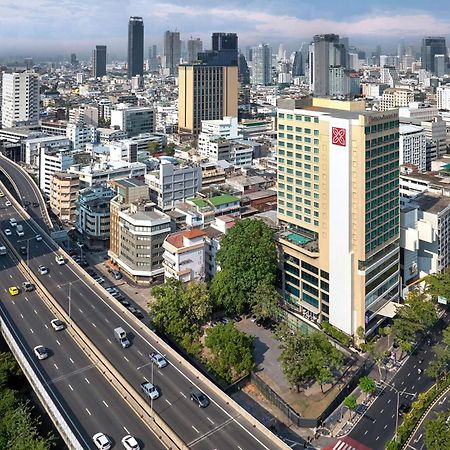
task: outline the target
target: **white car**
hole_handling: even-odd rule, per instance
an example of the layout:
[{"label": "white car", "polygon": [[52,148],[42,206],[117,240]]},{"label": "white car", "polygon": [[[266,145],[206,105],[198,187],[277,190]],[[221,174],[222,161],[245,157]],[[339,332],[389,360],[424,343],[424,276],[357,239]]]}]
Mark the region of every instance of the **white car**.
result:
[{"label": "white car", "polygon": [[48,268],[42,265],[39,265],[38,268],[39,273],[42,275],[44,275],[48,273]]},{"label": "white car", "polygon": [[12,204],[8,199],[5,203],[5,206],[8,207],[12,205]]},{"label": "white car", "polygon": [[66,262],[64,257],[60,255],[56,255],[55,258],[56,263],[59,265],[64,265],[65,263]]},{"label": "white car", "polygon": [[99,450],[109,450],[111,447],[111,442],[110,440],[105,434],[101,433],[97,433],[92,438],[94,443]]},{"label": "white car", "polygon": [[42,236],[39,234],[35,236],[35,240],[39,242],[42,241]]},{"label": "white car", "polygon": [[64,322],[59,319],[54,319],[51,321],[51,325],[55,331],[60,331],[64,329],[65,327],[65,326]]},{"label": "white car", "polygon": [[126,450],[140,450],[140,447],[137,441],[134,437],[130,435],[127,435],[123,437],[121,441],[123,446]]},{"label": "white car", "polygon": [[4,231],[4,234],[7,236],[11,236],[12,234],[11,230],[8,228],[7,227]]},{"label": "white car", "polygon": [[37,346],[33,348],[35,354],[39,360],[43,360],[47,358],[48,357],[48,353],[46,348],[44,346],[40,345]]}]

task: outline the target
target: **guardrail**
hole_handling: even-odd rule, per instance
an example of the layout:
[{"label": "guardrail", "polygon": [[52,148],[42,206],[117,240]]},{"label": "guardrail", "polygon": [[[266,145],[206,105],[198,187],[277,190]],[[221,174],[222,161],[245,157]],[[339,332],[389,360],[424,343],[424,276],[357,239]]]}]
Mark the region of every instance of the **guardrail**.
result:
[{"label": "guardrail", "polygon": [[[164,348],[164,352],[169,356],[172,364],[176,363],[190,371],[194,378],[201,381],[228,405],[230,405],[239,415],[243,417],[251,424],[254,429],[257,429],[279,448],[288,449],[289,447],[248,412],[221,390],[211,381],[179,354],[175,351],[155,333],[147,327],[129,311],[124,306],[120,304],[97,283],[77,264],[73,260],[38,224],[34,223],[34,225],[39,231],[41,235],[57,249],[64,256],[80,278],[84,278],[91,287],[99,294],[107,299],[127,317],[128,321],[133,323],[134,326]],[[120,385],[125,386],[128,391],[128,397],[122,397],[126,400],[131,399],[138,408],[139,411],[144,408],[141,404],[143,399],[137,392],[113,366],[108,363],[106,357],[100,363],[104,365],[107,370],[111,372],[115,372],[113,379],[120,380]],[[173,444],[178,443],[180,449],[186,449],[189,447],[165,423],[154,411],[152,416],[151,411],[145,410],[145,414],[141,417],[145,422],[144,417],[150,417],[151,421],[161,428],[161,431],[169,436]],[[46,290],[45,286],[42,286],[47,298],[56,304],[53,306],[57,311],[61,310],[61,316],[67,318],[68,316],[63,309]],[[95,349],[92,356],[94,358],[102,354],[79,329],[79,333],[83,335],[86,342],[85,347]],[[30,275],[40,284],[39,279],[30,271]],[[15,199],[12,200],[15,206],[20,207]],[[24,210],[22,215],[31,219]],[[232,417],[229,413],[230,418],[236,418],[237,416]],[[12,249],[16,255],[16,249]],[[92,359],[87,352],[88,357]],[[86,352],[84,347],[81,348]]]},{"label": "guardrail", "polygon": [[23,372],[39,398],[41,403],[52,420],[69,449],[74,450],[83,450],[83,447],[78,440],[48,393],[37,375],[31,366],[23,352],[14,338],[12,331],[6,322],[7,319],[0,316],[0,327],[4,338],[16,359]]},{"label": "guardrail", "polygon": [[[45,222],[46,221],[49,228],[53,230],[53,224],[51,220],[50,216],[45,205],[45,200],[38,186],[34,185],[34,180],[31,179],[30,185],[31,185],[34,192],[36,193],[40,200],[39,204],[39,208],[42,214]],[[17,186],[15,182],[8,172],[0,166],[0,169],[8,179],[16,191],[20,197],[20,191]],[[6,160],[13,165],[16,166],[17,170],[24,172],[24,177],[30,177],[26,172],[20,165],[13,161],[7,158],[0,154],[0,158],[6,159]]]}]

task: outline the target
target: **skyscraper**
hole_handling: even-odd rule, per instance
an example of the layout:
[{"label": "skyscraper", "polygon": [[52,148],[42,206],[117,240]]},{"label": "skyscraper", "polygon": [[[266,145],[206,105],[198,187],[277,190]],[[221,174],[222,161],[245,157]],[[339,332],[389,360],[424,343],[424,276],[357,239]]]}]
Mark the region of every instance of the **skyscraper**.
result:
[{"label": "skyscraper", "polygon": [[182,65],[179,66],[179,86],[178,117],[179,131],[194,134],[198,134],[201,128],[201,120],[221,120],[225,116],[230,116],[237,117],[238,111],[238,66],[220,66],[197,63],[198,64]]},{"label": "skyscraper", "polygon": [[176,32],[166,31],[164,37],[163,67],[168,70],[170,75],[176,75],[178,70],[177,69],[180,62],[181,54],[181,46],[180,33]]},{"label": "skyscraper", "polygon": [[2,115],[2,124],[3,128],[13,127],[27,125],[37,125],[39,122],[39,78],[37,73],[24,72],[22,73],[4,73],[2,80],[2,105],[1,109]]},{"label": "skyscraper", "polygon": [[318,96],[325,96],[329,94],[329,67],[336,66],[347,67],[347,52],[344,45],[339,42],[339,36],[335,34],[326,34],[324,35],[315,35],[313,41],[310,46],[309,61],[310,91]]},{"label": "skyscraper", "polygon": [[236,33],[212,33],[212,50],[208,50],[204,52],[199,53],[198,58],[201,61],[206,64],[212,65],[229,66],[238,66],[238,37]]},{"label": "skyscraper", "polygon": [[448,50],[447,52],[446,41],[444,37],[431,37],[429,36],[422,39],[421,56],[421,60],[422,64],[421,68],[426,70],[434,74],[436,73],[435,66],[435,55],[445,55],[445,63],[447,64],[448,59],[447,56]]},{"label": "skyscraper", "polygon": [[74,68],[78,66],[78,64],[77,57],[75,53],[72,53],[70,57],[70,62],[72,66],[73,68],[74,66]]},{"label": "skyscraper", "polygon": [[317,98],[300,100],[282,99],[278,101],[278,138],[277,153],[278,175],[278,219],[284,230],[277,235],[281,249],[282,291],[286,314],[291,322],[305,329],[322,321],[326,321],[352,336],[360,326],[368,333],[379,324],[379,313],[391,301],[397,301],[399,292],[399,124],[397,111],[378,112],[365,110],[364,102],[347,102]]},{"label": "skyscraper", "polygon": [[303,56],[301,52],[302,51],[294,51],[294,56],[292,68],[292,77],[298,77],[304,75],[303,62]]},{"label": "skyscraper", "polygon": [[149,47],[148,64],[148,70],[151,72],[157,72],[159,68],[159,63],[157,51],[157,45],[153,45]]},{"label": "skyscraper", "polygon": [[188,63],[192,63],[198,60],[198,55],[203,49],[203,44],[199,37],[195,39],[192,38],[187,41]]},{"label": "skyscraper", "polygon": [[271,84],[272,80],[271,73],[272,68],[272,64],[271,49],[267,44],[262,43],[258,46],[253,48],[252,53],[252,58],[251,83],[255,85],[267,85]]},{"label": "skyscraper", "polygon": [[92,66],[92,75],[96,78],[101,77],[106,75],[106,65],[107,45],[97,45],[93,51]]},{"label": "skyscraper", "polygon": [[238,57],[238,74],[239,82],[243,85],[251,84],[250,83],[250,73],[248,65],[245,57],[244,54],[240,53]]},{"label": "skyscraper", "polygon": [[128,27],[128,68],[127,75],[129,79],[137,75],[143,75],[144,71],[144,26],[142,17],[130,17]]}]

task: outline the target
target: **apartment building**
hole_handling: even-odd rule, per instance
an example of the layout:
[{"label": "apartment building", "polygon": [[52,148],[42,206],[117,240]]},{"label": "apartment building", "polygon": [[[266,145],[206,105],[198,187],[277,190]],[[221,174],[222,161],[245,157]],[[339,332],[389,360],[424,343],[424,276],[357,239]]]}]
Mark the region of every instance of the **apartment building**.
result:
[{"label": "apartment building", "polygon": [[154,132],[155,128],[154,109],[149,107],[138,107],[121,104],[116,106],[116,109],[111,110],[111,127],[117,127],[126,133],[130,137],[136,136],[143,133],[150,133]]},{"label": "apartment building", "polygon": [[51,178],[50,189],[50,207],[53,213],[62,221],[66,221],[72,223],[74,223],[76,219],[76,203],[79,190],[79,177],[74,174],[70,174],[66,172],[55,172]]},{"label": "apartment building", "polygon": [[278,218],[283,229],[278,236],[280,252],[280,268],[283,274],[280,288],[284,299],[286,318],[292,325],[301,328],[313,328],[325,320],[350,335],[355,334],[359,326],[369,334],[383,318],[390,302],[397,301],[399,290],[399,127],[397,111],[381,112],[365,111],[364,102],[351,102],[315,98],[298,100],[283,99],[278,102]]},{"label": "apartment building", "polygon": [[426,169],[427,148],[426,135],[424,129],[418,126],[406,124],[400,124],[399,131],[400,164],[413,164],[421,171],[425,171]]},{"label": "apartment building", "polygon": [[380,101],[379,110],[382,111],[386,111],[397,108],[402,107],[407,107],[410,103],[414,101],[414,92],[407,89],[401,88],[387,88],[383,93]]},{"label": "apartment building", "polygon": [[74,161],[74,155],[72,150],[61,148],[55,148],[41,151],[39,161],[39,186],[41,190],[46,196],[50,196],[50,186],[54,173],[67,171]]}]

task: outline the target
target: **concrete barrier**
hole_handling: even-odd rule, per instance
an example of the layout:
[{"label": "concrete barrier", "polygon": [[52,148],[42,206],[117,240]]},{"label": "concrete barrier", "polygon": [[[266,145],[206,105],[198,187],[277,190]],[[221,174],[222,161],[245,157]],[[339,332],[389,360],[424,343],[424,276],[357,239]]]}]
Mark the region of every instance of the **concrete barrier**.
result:
[{"label": "concrete barrier", "polygon": [[[90,277],[85,270],[75,263],[71,257],[55,242],[51,238],[38,224],[34,223],[34,226],[40,231],[41,235],[57,249],[61,255],[63,255],[71,266],[80,277],[85,279],[92,289],[111,303],[126,316],[128,321],[133,323],[135,328],[137,328],[151,340],[162,346],[165,354],[169,355],[172,365],[176,363],[190,372],[194,378],[202,382],[228,405],[234,409],[238,414],[246,419],[251,424],[253,428],[258,430],[276,446],[272,448],[289,449],[287,445],[267,428],[211,381],[179,354],[176,352],[154,332],[146,326],[122,305],[103,288]],[[231,419],[235,420],[237,416],[227,413]],[[22,215],[32,220],[24,210]],[[15,206],[21,208],[13,198]],[[125,379],[119,374],[118,374],[123,380],[129,386]],[[142,403],[142,397],[138,394],[138,397]],[[248,430],[251,434],[253,430]],[[48,294],[49,298],[52,295]]]},{"label": "concrete barrier", "polygon": [[15,357],[18,363],[37,395],[41,403],[52,420],[61,436],[70,450],[83,450],[83,446],[80,443],[50,396],[39,378],[28,361],[23,351],[22,351],[12,333],[12,326],[6,322],[7,320],[0,316],[0,327],[4,338]]}]

